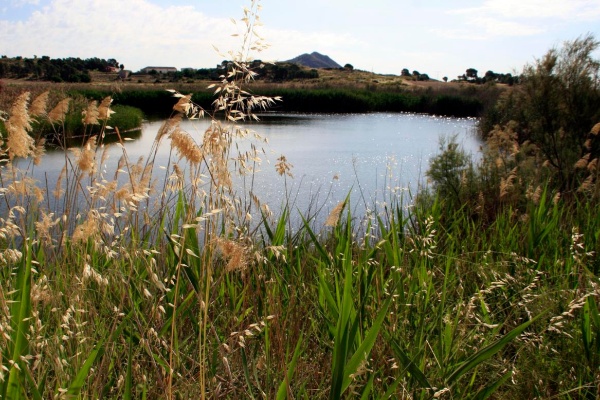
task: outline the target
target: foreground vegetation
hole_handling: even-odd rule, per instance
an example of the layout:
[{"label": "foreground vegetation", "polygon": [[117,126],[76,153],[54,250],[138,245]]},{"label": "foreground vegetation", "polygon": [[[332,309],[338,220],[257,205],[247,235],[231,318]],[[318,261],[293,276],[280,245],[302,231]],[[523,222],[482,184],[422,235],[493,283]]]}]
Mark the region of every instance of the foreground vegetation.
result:
[{"label": "foreground vegetation", "polygon": [[[129,160],[125,147],[115,172],[102,171],[112,99],[87,103],[82,131],[99,130],[80,148],[65,153],[65,167],[59,182],[35,183],[30,175],[43,151],[36,124],[49,123],[58,131],[65,129],[66,100],[25,92],[16,97],[6,116],[7,133],[3,144],[1,238],[0,341],[1,345],[0,398],[333,398],[595,398],[600,386],[599,271],[600,223],[597,210],[598,177],[597,147],[600,125],[588,124],[580,134],[590,156],[577,166],[577,180],[564,187],[557,169],[548,166],[535,182],[527,179],[544,164],[540,154],[513,135],[530,120],[494,127],[481,163],[470,161],[450,139],[428,169],[433,191],[420,193],[411,206],[395,194],[360,221],[347,211],[353,206],[342,200],[320,227],[314,214],[303,214],[301,227],[292,228],[293,208],[284,201],[281,215],[272,215],[251,182],[264,140],[241,126],[254,112],[277,104],[279,99],[247,94],[242,88],[252,76],[245,63],[237,58],[229,76],[215,88],[220,93],[210,114],[193,102],[191,96],[176,92],[172,118],[165,123],[146,159]],[[180,120],[200,116],[212,118],[211,126],[196,139],[180,128]],[[164,176],[152,160],[157,145],[168,140],[173,151]],[[284,188],[294,170],[282,155],[276,165]],[[251,153],[235,154],[234,140],[254,140]],[[240,175],[250,189],[242,194],[232,186],[232,175]],[[253,2],[245,20],[251,32],[258,2]],[[26,170],[14,167],[16,157],[33,160]],[[584,74],[581,83],[598,84]]]}]

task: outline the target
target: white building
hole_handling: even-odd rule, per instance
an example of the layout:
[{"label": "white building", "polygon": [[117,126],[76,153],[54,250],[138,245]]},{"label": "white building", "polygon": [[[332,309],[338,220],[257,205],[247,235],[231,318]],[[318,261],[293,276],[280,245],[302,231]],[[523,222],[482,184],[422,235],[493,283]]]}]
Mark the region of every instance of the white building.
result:
[{"label": "white building", "polygon": [[148,73],[154,70],[155,71],[159,73],[177,72],[177,68],[173,67],[162,67],[150,66],[144,68],[139,71],[142,73]]}]

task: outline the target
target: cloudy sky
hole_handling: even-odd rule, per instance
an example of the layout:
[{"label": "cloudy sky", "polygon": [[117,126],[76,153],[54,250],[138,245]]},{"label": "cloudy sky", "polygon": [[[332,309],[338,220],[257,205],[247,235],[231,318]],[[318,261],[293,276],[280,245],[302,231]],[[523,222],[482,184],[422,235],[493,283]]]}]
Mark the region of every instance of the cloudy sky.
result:
[{"label": "cloudy sky", "polygon": [[[591,32],[600,41],[600,0],[371,0],[367,1],[331,0],[262,0],[261,20],[264,25],[259,31],[271,47],[253,57],[257,59],[283,61],[304,53],[315,51],[328,55],[340,64],[351,63],[356,68],[381,73],[399,74],[402,68],[427,73],[433,78],[455,77],[471,67],[483,73],[488,70],[499,72],[520,72],[524,64],[533,62],[552,47],[559,47],[563,42]],[[128,69],[136,71],[146,66],[212,67],[224,59],[213,47],[217,47],[223,54],[240,48],[239,37],[230,36],[241,30],[241,24],[234,25],[230,19],[241,19],[243,7],[250,6],[250,0],[0,0],[0,55],[29,57],[46,55],[52,58],[74,57],[85,58],[115,58]]]}]

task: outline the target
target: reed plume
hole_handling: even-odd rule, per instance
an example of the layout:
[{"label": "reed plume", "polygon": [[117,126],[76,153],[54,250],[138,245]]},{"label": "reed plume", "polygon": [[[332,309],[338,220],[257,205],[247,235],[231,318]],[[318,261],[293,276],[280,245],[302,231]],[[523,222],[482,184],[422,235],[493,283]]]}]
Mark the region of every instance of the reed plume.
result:
[{"label": "reed plume", "polygon": [[49,91],[45,91],[36,97],[31,104],[30,109],[30,116],[35,117],[43,117],[47,115],[47,104],[49,95]]},{"label": "reed plume", "polygon": [[64,120],[69,109],[69,105],[71,100],[70,98],[65,98],[58,103],[48,114],[48,119],[52,124],[64,121]]},{"label": "reed plume", "polygon": [[107,121],[114,112],[114,111],[110,109],[110,106],[113,100],[112,97],[108,96],[103,99],[101,103],[98,107],[98,120]]},{"label": "reed plume", "polygon": [[16,100],[12,106],[9,119],[6,123],[7,135],[7,139],[6,143],[8,155],[11,160],[15,157],[21,157],[25,158],[33,154],[35,147],[34,140],[29,134],[32,128],[31,123],[31,119],[28,110],[28,103],[30,96],[30,92],[23,92]]},{"label": "reed plume", "polygon": [[89,102],[87,108],[81,112],[83,116],[82,121],[84,125],[99,125],[99,112],[96,100]]},{"label": "reed plume", "polygon": [[330,213],[327,218],[325,222],[325,226],[331,227],[336,226],[339,221],[342,211],[346,204],[346,200],[339,202]]},{"label": "reed plume", "polygon": [[88,139],[85,145],[82,149],[75,148],[71,149],[77,160],[76,162],[81,172],[88,173],[91,177],[96,171],[96,165],[95,158],[97,143],[96,145],[97,137],[93,136]]}]

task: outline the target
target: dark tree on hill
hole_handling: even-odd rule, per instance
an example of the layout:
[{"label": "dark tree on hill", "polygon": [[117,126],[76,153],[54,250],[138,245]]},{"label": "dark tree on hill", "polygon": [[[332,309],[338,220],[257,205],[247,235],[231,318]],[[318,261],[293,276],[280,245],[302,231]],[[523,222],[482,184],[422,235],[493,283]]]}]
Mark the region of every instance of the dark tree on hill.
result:
[{"label": "dark tree on hill", "polygon": [[403,76],[407,77],[411,75],[409,70],[407,68],[403,68],[401,72],[401,76]]},{"label": "dark tree on hill", "polygon": [[353,65],[352,65],[348,63],[349,64],[346,64],[344,65],[344,69],[349,71],[353,71],[354,69]]},{"label": "dark tree on hill", "polygon": [[466,70],[466,76],[467,78],[476,79],[478,78],[478,72],[477,70],[473,68],[470,68]]}]

